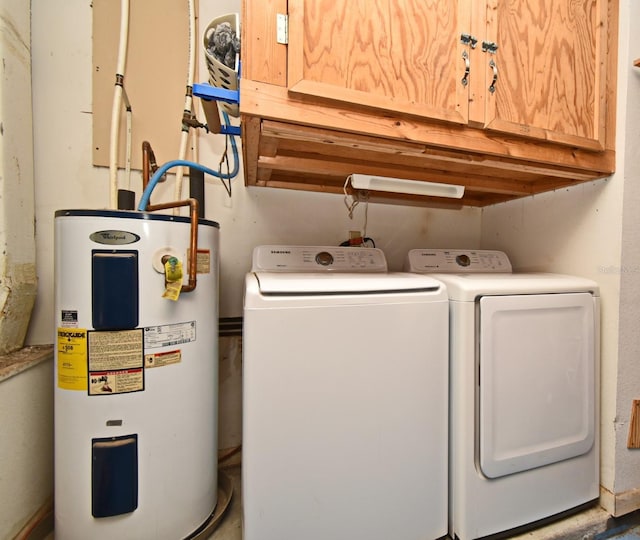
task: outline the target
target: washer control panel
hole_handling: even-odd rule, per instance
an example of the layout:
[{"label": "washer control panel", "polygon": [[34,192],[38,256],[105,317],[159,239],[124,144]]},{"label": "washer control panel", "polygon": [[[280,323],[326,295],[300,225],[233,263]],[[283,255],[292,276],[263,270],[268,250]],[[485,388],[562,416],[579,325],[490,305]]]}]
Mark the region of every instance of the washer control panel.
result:
[{"label": "washer control panel", "polygon": [[503,251],[489,250],[456,250],[434,249],[414,249],[408,253],[404,270],[416,273],[512,273],[512,266],[507,256]]},{"label": "washer control panel", "polygon": [[256,247],[253,252],[252,272],[260,272],[355,272],[387,272],[387,263],[384,254],[380,249],[372,248],[321,246],[296,246],[267,245]]}]

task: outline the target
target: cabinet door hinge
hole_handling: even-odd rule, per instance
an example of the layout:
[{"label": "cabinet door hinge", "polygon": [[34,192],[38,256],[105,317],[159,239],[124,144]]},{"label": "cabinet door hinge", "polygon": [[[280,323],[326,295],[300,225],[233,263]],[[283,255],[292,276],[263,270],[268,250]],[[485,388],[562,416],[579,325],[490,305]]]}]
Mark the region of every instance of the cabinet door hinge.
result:
[{"label": "cabinet door hinge", "polygon": [[279,13],[277,15],[277,43],[282,44],[288,44],[288,15]]},{"label": "cabinet door hinge", "polygon": [[498,46],[496,43],[492,42],[483,41],[482,44],[482,51],[484,52],[488,52],[495,55],[498,48]]}]

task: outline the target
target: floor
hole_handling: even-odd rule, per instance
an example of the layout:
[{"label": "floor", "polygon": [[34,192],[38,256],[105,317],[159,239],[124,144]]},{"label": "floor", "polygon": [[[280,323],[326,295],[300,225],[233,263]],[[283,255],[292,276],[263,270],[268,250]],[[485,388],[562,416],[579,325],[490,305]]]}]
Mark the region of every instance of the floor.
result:
[{"label": "floor", "polygon": [[[614,519],[600,507],[596,504],[588,510],[531,530],[508,538],[520,540],[623,540],[640,539],[640,513],[634,513],[622,518]],[[618,536],[618,534],[625,534],[628,536]]]},{"label": "floor", "polygon": [[640,539],[640,526],[622,526],[598,535],[593,540],[629,540]]},{"label": "floor", "polygon": [[[640,511],[621,518],[614,519],[598,506],[594,506],[580,513],[517,535],[507,537],[515,540],[640,540]],[[241,517],[240,466],[230,468],[225,470],[232,480],[234,489],[232,498],[228,508],[218,527],[207,540],[242,540]]]},{"label": "floor", "polygon": [[[640,511],[615,519],[611,518],[607,513],[598,506],[594,506],[580,513],[517,535],[505,537],[515,540],[640,540]],[[233,490],[229,504],[214,530],[207,536],[201,536],[198,540],[242,540],[241,515],[241,499],[240,466],[224,468],[222,472],[230,479]],[[55,540],[52,532],[43,540]]]},{"label": "floor", "polygon": [[231,480],[233,488],[231,500],[216,530],[209,536],[207,540],[241,540],[242,536],[241,519],[241,498],[240,465],[222,469],[222,473],[226,474]]}]

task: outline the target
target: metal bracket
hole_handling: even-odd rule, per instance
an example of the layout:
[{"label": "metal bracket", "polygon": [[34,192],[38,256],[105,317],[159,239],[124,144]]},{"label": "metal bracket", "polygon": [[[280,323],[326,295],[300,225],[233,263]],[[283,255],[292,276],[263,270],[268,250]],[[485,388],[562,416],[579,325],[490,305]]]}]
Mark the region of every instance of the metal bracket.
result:
[{"label": "metal bracket", "polygon": [[[235,104],[239,104],[239,90],[230,90],[213,86],[208,84],[195,83],[193,86],[193,96],[206,100],[212,100]],[[241,135],[241,129],[237,126],[230,126],[222,125],[219,132],[228,135]]]},{"label": "metal bracket", "polygon": [[479,40],[472,35],[464,33],[462,33],[460,39],[462,44],[469,45],[473,49],[475,49],[478,41]]},{"label": "metal bracket", "polygon": [[498,46],[496,43],[492,42],[483,41],[482,44],[482,51],[484,52],[488,52],[492,54],[494,54],[497,52]]},{"label": "metal bracket", "polygon": [[282,44],[288,44],[288,15],[279,13],[277,15],[277,43]]}]

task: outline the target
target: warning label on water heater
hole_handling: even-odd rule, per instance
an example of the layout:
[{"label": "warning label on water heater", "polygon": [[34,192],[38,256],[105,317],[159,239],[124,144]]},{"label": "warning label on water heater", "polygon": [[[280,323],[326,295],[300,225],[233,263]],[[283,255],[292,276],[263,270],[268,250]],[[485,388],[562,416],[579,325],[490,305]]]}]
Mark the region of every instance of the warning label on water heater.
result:
[{"label": "warning label on water heater", "polygon": [[145,354],[145,368],[151,368],[167,366],[168,365],[180,363],[182,359],[180,350],[173,350],[171,351],[161,352],[150,354]]},{"label": "warning label on water heater", "polygon": [[144,390],[144,373],[143,366],[144,358],[142,329],[119,331],[88,331],[88,361],[89,395],[110,395],[141,391]]},{"label": "warning label on water heater", "polygon": [[89,388],[89,395],[110,395],[141,391],[144,387],[144,376],[142,367],[137,369],[122,370],[111,372],[91,372]]}]

